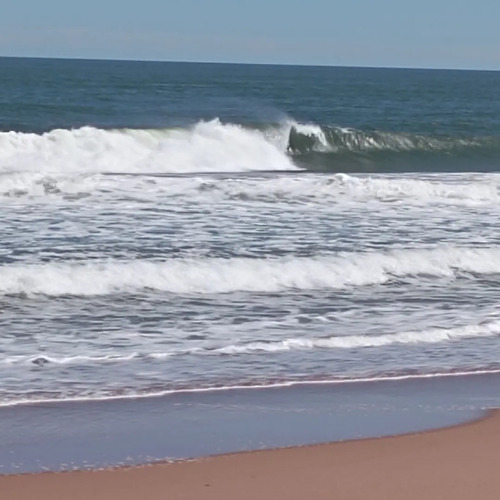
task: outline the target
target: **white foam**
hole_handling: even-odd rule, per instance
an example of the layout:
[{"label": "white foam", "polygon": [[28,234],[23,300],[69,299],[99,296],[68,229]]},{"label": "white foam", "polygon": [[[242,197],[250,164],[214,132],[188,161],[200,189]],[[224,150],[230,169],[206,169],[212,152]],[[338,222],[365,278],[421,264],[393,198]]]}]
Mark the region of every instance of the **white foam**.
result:
[{"label": "white foam", "polygon": [[325,205],[339,204],[349,202],[364,202],[369,201],[406,203],[412,205],[425,205],[431,203],[450,205],[491,205],[500,203],[500,177],[487,175],[475,179],[453,176],[439,176],[428,178],[418,178],[407,176],[386,176],[382,177],[354,176],[339,174],[329,176],[308,174],[300,176],[288,175],[274,178],[226,180],[215,179],[199,179],[186,182],[181,186],[180,182],[170,184],[167,190],[179,194],[182,188],[186,195],[204,202],[241,199],[247,201],[254,201],[274,203],[282,201],[286,202],[311,203]]},{"label": "white foam", "polygon": [[[1,361],[2,364],[13,365],[23,364],[32,365],[43,365],[47,363],[59,365],[76,364],[83,364],[83,365],[95,363],[100,364],[124,362],[130,361],[141,357],[141,354],[137,352],[133,352],[129,353],[121,354],[116,353],[99,355],[86,355],[82,354],[67,356],[60,356],[48,354],[38,355],[16,355],[4,357]],[[168,357],[169,353],[162,353],[164,358]]]},{"label": "white foam", "polygon": [[66,403],[92,401],[105,401],[134,399],[157,398],[176,394],[203,393],[213,393],[231,391],[276,389],[305,386],[338,385],[349,384],[381,383],[388,382],[425,379],[444,378],[464,377],[500,374],[500,369],[481,369],[477,370],[391,375],[384,374],[364,377],[304,380],[294,380],[272,381],[261,383],[225,385],[201,387],[182,387],[170,389],[148,391],[132,390],[125,392],[121,391],[117,393],[103,391],[102,393],[78,396],[62,394],[58,397],[42,396],[38,394],[21,396],[14,399],[8,399],[0,400],[0,407],[7,407],[45,403]]},{"label": "white foam", "polygon": [[[353,176],[338,174],[329,176],[309,174],[300,176],[292,175],[273,178],[253,179],[158,179],[147,184],[144,177],[102,176],[107,173],[147,174],[231,172],[245,172],[297,170],[287,153],[288,137],[292,127],[302,134],[315,138],[316,149],[325,150],[332,148],[319,125],[298,123],[290,120],[264,130],[251,129],[234,124],[225,124],[216,119],[208,122],[200,122],[189,128],[157,130],[106,130],[89,127],[71,130],[58,129],[42,134],[11,132],[0,132],[0,194],[15,196],[25,195],[39,197],[57,194],[82,195],[100,192],[108,196],[118,193],[127,193],[138,197],[147,189],[147,196],[162,195],[183,195],[206,202],[238,198],[270,202],[282,200],[324,204],[353,200],[397,201],[416,204],[439,203],[468,205],[500,203],[500,179],[499,175],[477,174],[456,175],[442,174],[431,176],[403,175]],[[342,130],[346,134],[353,134],[352,130]]]},{"label": "white foam", "polygon": [[365,335],[335,336],[324,338],[293,338],[270,342],[253,342],[245,344],[238,344],[227,346],[212,350],[211,353],[230,354],[242,354],[256,352],[278,352],[294,350],[329,349],[340,349],[378,347],[394,344],[429,344],[460,340],[466,338],[490,337],[500,335],[500,320],[493,320],[474,325],[468,325],[452,328],[435,328],[423,331],[411,331],[379,335]]},{"label": "white foam", "polygon": [[491,274],[500,272],[500,248],[467,248],[446,246],[432,249],[393,250],[388,252],[342,253],[329,256],[266,258],[261,259],[241,258],[214,258],[172,259],[161,262],[140,260],[132,261],[122,261],[49,263],[25,265],[11,264],[0,267],[0,294],[43,294],[51,296],[68,295],[104,295],[114,293],[135,292],[147,289],[180,294],[206,294],[242,291],[253,292],[277,292],[288,290],[337,289],[354,286],[382,284],[396,278],[422,276],[452,278],[461,273]]},{"label": "white foam", "polygon": [[[0,174],[18,174],[27,172],[47,175],[107,172],[132,172],[137,173],[152,172],[165,173],[245,171],[264,170],[287,170],[295,168],[278,141],[269,134],[233,124],[224,124],[216,119],[208,122],[201,122],[187,129],[149,130],[106,130],[87,127],[71,130],[58,129],[40,135],[31,133],[9,132],[0,133]],[[276,133],[280,138],[282,134],[277,128]]]},{"label": "white foam", "polygon": [[[353,176],[344,174],[326,175],[309,174],[303,175],[290,174],[277,176],[223,178],[208,176],[173,177],[129,176],[114,176],[95,174],[49,175],[33,171],[0,175],[0,194],[14,196],[13,201],[19,196],[28,196],[36,200],[40,197],[59,199],[63,196],[100,196],[109,199],[115,197],[142,200],[152,200],[156,197],[164,204],[180,197],[187,203],[215,204],[230,201],[234,203],[243,202],[246,206],[249,202],[268,203],[287,203],[328,206],[372,202],[387,204],[399,203],[414,206],[425,206],[431,204],[455,206],[498,206],[500,202],[500,176],[491,174],[418,176],[414,175],[394,176]],[[2,198],[5,203],[7,198]]]},{"label": "white foam", "polygon": [[424,203],[435,202],[450,204],[467,204],[498,203],[500,199],[500,178],[496,176],[486,175],[473,180],[463,175],[443,175],[427,176],[423,178],[417,178],[410,176],[385,176],[371,177],[361,176],[357,177],[339,174],[333,178],[339,192],[351,198],[358,198],[418,202]]}]

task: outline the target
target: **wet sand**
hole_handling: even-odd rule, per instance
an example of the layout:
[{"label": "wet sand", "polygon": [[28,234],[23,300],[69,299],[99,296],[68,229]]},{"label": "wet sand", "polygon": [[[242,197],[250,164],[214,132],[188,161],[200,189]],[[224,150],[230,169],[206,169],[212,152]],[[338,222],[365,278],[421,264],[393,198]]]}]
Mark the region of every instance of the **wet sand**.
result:
[{"label": "wet sand", "polygon": [[116,400],[45,403],[0,408],[0,474],[10,474],[141,465],[146,463],[196,458],[237,452],[307,445],[393,435],[446,427],[470,421],[483,415],[485,408],[500,408],[500,375],[459,376],[360,383],[299,385],[290,387],[171,394],[163,397]]},{"label": "wet sand", "polygon": [[103,500],[196,499],[241,500],[257,498],[279,500],[307,499],[364,500],[415,500],[445,500],[500,499],[500,477],[498,470],[500,455],[500,412],[496,411],[477,421],[440,430],[422,432],[400,436],[340,442],[336,443],[223,455],[189,461],[105,470],[50,473],[0,476],[1,500],[37,500],[88,499]]}]

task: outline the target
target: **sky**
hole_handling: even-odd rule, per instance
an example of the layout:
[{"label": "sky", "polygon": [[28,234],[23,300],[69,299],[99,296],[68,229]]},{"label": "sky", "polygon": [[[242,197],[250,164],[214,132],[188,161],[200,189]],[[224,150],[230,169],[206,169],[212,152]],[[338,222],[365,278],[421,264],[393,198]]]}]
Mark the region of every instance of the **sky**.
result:
[{"label": "sky", "polygon": [[500,70],[500,0],[495,0],[349,0],[143,0],[139,1],[91,0],[72,2],[65,0],[5,0],[0,19],[0,56],[223,62],[352,66],[481,69]]}]

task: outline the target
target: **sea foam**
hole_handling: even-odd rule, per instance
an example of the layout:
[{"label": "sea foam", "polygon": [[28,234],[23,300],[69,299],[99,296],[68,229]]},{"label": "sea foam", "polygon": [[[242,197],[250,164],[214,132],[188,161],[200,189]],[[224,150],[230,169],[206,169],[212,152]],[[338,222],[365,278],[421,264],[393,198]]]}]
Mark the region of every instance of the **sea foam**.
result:
[{"label": "sea foam", "polygon": [[277,352],[293,350],[328,349],[340,349],[378,347],[394,344],[411,344],[438,343],[448,341],[454,341],[467,338],[499,336],[500,332],[500,321],[495,320],[473,325],[469,325],[452,328],[437,328],[421,331],[411,331],[378,335],[357,335],[335,336],[320,338],[291,338],[278,341],[264,342],[252,342],[244,344],[237,344],[213,349],[211,353],[230,354],[242,354],[261,351],[270,352]]},{"label": "sea foam", "polygon": [[0,361],[1,365],[32,365],[43,366],[47,364],[66,365],[79,365],[121,363],[127,363],[132,361],[143,362],[150,360],[161,361],[178,356],[233,356],[251,354],[277,353],[287,351],[299,351],[341,349],[376,348],[397,344],[436,344],[446,342],[455,342],[475,338],[496,337],[500,335],[500,320],[495,318],[489,318],[478,323],[447,327],[403,331],[383,334],[345,335],[333,334],[329,336],[312,338],[305,336],[265,341],[261,340],[222,345],[213,345],[209,347],[181,348],[173,348],[168,351],[150,351],[151,347],[143,346],[147,352],[115,350],[106,354],[90,354],[67,355],[44,353],[40,355],[22,355],[6,356]]},{"label": "sea foam", "polygon": [[207,122],[200,122],[189,128],[157,130],[138,130],[134,129],[108,130],[86,127],[71,130],[58,129],[42,134],[11,132],[0,133],[0,174],[9,174],[25,172],[34,172],[48,174],[69,174],[114,172],[137,173],[154,172],[163,173],[212,172],[268,170],[287,170],[296,168],[285,153],[283,142],[287,132],[279,128],[265,132],[233,124],[224,124],[215,119]]}]

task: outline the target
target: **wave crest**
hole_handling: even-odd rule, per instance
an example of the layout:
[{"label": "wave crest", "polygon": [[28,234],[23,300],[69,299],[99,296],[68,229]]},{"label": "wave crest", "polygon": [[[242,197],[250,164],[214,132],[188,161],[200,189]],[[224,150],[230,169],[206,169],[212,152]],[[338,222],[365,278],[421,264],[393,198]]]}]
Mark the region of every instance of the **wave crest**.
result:
[{"label": "wave crest", "polygon": [[321,127],[313,125],[305,125],[293,123],[290,127],[288,150],[296,155],[313,151],[333,152],[337,153],[346,152],[356,153],[376,151],[406,152],[411,151],[431,152],[436,151],[450,151],[465,148],[478,148],[482,146],[493,145],[500,146],[500,140],[496,141],[495,138],[482,138],[435,137],[416,134],[379,131],[366,131],[342,127]]},{"label": "wave crest", "polygon": [[500,274],[500,248],[485,248],[481,249],[454,247],[411,250],[396,250],[385,252],[347,253],[316,257],[291,257],[258,259],[234,257],[229,259],[215,258],[183,259],[171,259],[163,262],[149,261],[138,261],[124,262],[116,261],[77,263],[52,263],[27,265],[11,264],[0,267],[0,294],[42,294],[51,296],[72,295],[92,296],[119,293],[134,293],[145,290],[150,290],[180,294],[215,294],[241,291],[263,293],[274,293],[287,290],[341,289],[346,287],[382,284],[395,279],[420,276],[437,278],[444,277],[452,278],[464,273],[485,274]]},{"label": "wave crest", "polygon": [[[469,138],[449,137],[434,137],[397,132],[369,131],[296,122],[292,120],[253,128],[214,120],[200,122],[188,128],[146,130],[132,129],[108,130],[86,127],[70,130],[58,129],[42,134],[14,132],[0,132],[0,193],[10,196],[43,196],[61,192],[72,196],[92,192],[93,186],[103,184],[101,179],[93,179],[100,174],[126,174],[191,175],[202,173],[232,174],[239,172],[299,171],[354,172],[497,171],[500,158],[500,139],[496,137]],[[120,182],[111,187],[111,191],[124,184]]]}]

